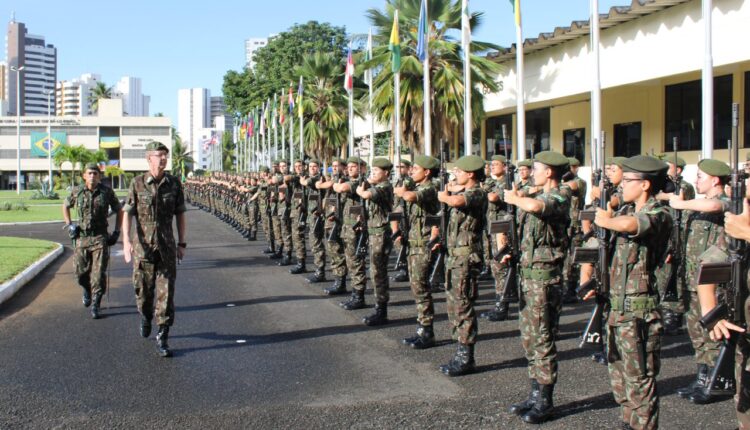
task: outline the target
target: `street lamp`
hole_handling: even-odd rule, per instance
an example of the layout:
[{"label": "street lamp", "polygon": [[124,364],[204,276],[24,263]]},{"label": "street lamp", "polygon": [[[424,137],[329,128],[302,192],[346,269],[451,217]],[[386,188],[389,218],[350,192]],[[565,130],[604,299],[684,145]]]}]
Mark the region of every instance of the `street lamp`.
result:
[{"label": "street lamp", "polygon": [[51,153],[52,149],[51,128],[51,96],[55,90],[42,90],[47,95],[48,101],[48,125],[47,130],[48,134],[47,139],[48,161],[48,174],[49,192],[51,193],[53,189],[52,168],[52,160]]},{"label": "street lamp", "polygon": [[20,196],[21,188],[21,162],[20,151],[21,147],[20,126],[20,73],[24,70],[25,66],[11,66],[10,70],[16,72],[17,77],[16,78],[17,85],[16,98],[17,134],[17,173],[16,171],[17,192]]}]

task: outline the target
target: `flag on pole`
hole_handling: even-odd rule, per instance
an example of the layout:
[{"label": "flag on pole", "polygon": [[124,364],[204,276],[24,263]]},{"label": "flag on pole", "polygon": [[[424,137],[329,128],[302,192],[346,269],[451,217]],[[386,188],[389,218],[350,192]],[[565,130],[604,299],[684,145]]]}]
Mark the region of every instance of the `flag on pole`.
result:
[{"label": "flag on pole", "polygon": [[422,0],[420,9],[420,13],[417,30],[418,33],[417,38],[417,45],[416,54],[420,61],[424,62],[428,55],[427,26],[427,5],[426,0]]},{"label": "flag on pole", "polygon": [[352,54],[351,43],[349,45],[347,60],[345,79],[344,88],[345,86],[346,91],[351,92],[353,89],[353,79],[355,70],[354,65]]},{"label": "flag on pole", "polygon": [[292,115],[294,110],[295,102],[293,95],[292,86],[292,82],[290,81],[289,91],[288,96],[289,114]]},{"label": "flag on pole", "polygon": [[392,64],[392,72],[397,73],[400,69],[401,60],[400,43],[399,35],[398,16],[398,10],[396,10],[394,16],[394,20],[391,34],[389,44],[389,49],[392,54],[391,58]]},{"label": "flag on pole", "polygon": [[516,26],[520,26],[521,25],[521,21],[520,0],[509,0],[513,8]]},{"label": "flag on pole", "polygon": [[279,98],[279,125],[283,125],[285,121],[285,110],[283,104],[284,104],[284,100],[283,93],[282,94]]},{"label": "flag on pole", "polygon": [[469,11],[468,0],[462,0],[462,30],[461,35],[462,45],[462,49],[464,52],[464,57],[468,58],[470,51],[471,36],[470,15]]},{"label": "flag on pole", "polygon": [[277,113],[277,94],[274,94],[273,106],[271,110],[272,117],[271,119],[272,127],[273,129],[277,129],[277,124],[278,120]]},{"label": "flag on pole", "polygon": [[298,114],[300,118],[303,118],[303,108],[302,104],[303,90],[303,78],[304,77],[300,76],[299,87],[298,86],[297,96]]},{"label": "flag on pole", "polygon": [[[365,52],[364,63],[369,62],[372,58],[372,29],[370,29],[368,34],[368,38],[367,47]],[[372,70],[369,66],[364,72],[364,77],[365,81],[368,85],[372,85]]]},{"label": "flag on pole", "polygon": [[260,136],[265,136],[265,131],[267,122],[266,121],[267,112],[265,106],[262,106],[263,110],[261,117],[260,124],[260,128],[259,132]]},{"label": "flag on pole", "polygon": [[254,119],[252,115],[252,112],[248,112],[248,132],[247,137],[251,139],[254,135],[254,129],[255,125],[254,123]]}]

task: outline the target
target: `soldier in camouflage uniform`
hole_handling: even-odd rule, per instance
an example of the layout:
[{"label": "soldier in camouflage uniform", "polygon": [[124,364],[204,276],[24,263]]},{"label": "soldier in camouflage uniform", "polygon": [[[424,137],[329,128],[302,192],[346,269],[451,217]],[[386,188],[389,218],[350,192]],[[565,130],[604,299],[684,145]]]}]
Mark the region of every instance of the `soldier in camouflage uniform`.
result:
[{"label": "soldier in camouflage uniform", "polygon": [[251,241],[255,241],[257,236],[258,224],[260,217],[260,211],[258,199],[251,199],[258,192],[259,188],[257,177],[251,177],[246,180],[247,186],[246,197],[245,197],[248,215],[247,240]]},{"label": "soldier in camouflage uniform", "polygon": [[347,161],[348,181],[333,185],[333,191],[340,194],[342,201],[342,220],[341,237],[344,243],[347,269],[351,276],[352,288],[352,294],[349,300],[340,303],[340,306],[346,310],[352,310],[364,308],[365,304],[364,294],[366,286],[366,277],[365,258],[357,252],[358,229],[366,228],[357,217],[353,215],[351,207],[362,205],[362,199],[354,192],[360,184],[366,168],[365,162],[358,157],[350,157]]},{"label": "soldier in camouflage uniform", "polygon": [[447,231],[439,233],[445,235],[448,249],[445,265],[447,309],[452,331],[452,338],[458,341],[457,351],[448,364],[440,366],[441,371],[448,376],[457,376],[471,373],[475,370],[474,347],[478,331],[477,318],[474,307],[478,294],[477,277],[481,268],[482,258],[482,247],[481,240],[484,229],[487,200],[486,194],[479,185],[484,179],[484,160],[477,156],[469,155],[457,159],[455,172],[456,184],[438,193],[438,200],[451,208]]},{"label": "soldier in camouflage uniform", "polygon": [[279,173],[275,178],[274,182],[278,187],[277,217],[279,224],[279,232],[283,245],[283,251],[281,254],[281,261],[277,262],[279,266],[286,266],[291,265],[291,258],[293,251],[291,214],[292,206],[292,192],[291,183],[292,177],[289,173],[287,160],[279,160]]},{"label": "soldier in camouflage uniform", "polygon": [[374,158],[370,176],[356,188],[355,192],[365,203],[367,210],[367,230],[369,241],[369,263],[370,277],[373,287],[376,305],[374,313],[364,318],[363,323],[369,326],[376,326],[388,323],[387,310],[389,298],[388,255],[390,236],[390,230],[388,222],[388,216],[392,209],[393,195],[393,188],[389,180],[392,164],[387,158]]},{"label": "soldier in camouflage uniform", "polygon": [[[70,235],[74,242],[74,257],[77,280],[83,291],[83,296],[82,300],[85,307],[91,305],[91,314],[93,319],[99,319],[101,298],[106,291],[107,280],[106,273],[109,261],[109,252],[108,247],[113,245],[117,242],[120,232],[119,228],[122,221],[121,205],[112,189],[100,183],[101,172],[97,163],[90,163],[86,165],[83,176],[86,183],[81,187],[73,190],[63,203],[63,216]],[[110,236],[108,233],[108,209],[117,214],[114,230]],[[78,224],[71,223],[70,208],[77,208]]]},{"label": "soldier in camouflage uniform", "polygon": [[[170,327],[174,320],[174,293],[176,273],[176,263],[184,257],[187,245],[185,241],[186,227],[184,197],[181,184],[177,178],[164,172],[167,162],[168,148],[159,142],[150,142],[146,148],[146,155],[150,171],[134,178],[131,184],[127,200],[123,210],[127,214],[123,220],[123,246],[125,261],[129,263],[132,256],[134,263],[133,279],[138,310],[141,315],[141,327],[140,332],[143,337],[148,337],[150,333],[152,316],[156,316],[158,326],[157,345],[159,354],[164,357],[172,356],[167,342]],[[135,217],[137,239],[134,247],[131,242],[130,233],[131,217]],[[176,247],[171,221],[176,217],[178,234],[178,242]]]},{"label": "soldier in camouflage uniform", "polygon": [[704,390],[708,376],[713,369],[719,353],[720,343],[712,340],[699,322],[702,315],[697,290],[697,283],[701,255],[712,245],[726,252],[726,245],[723,233],[724,212],[729,210],[731,201],[724,192],[724,187],[728,182],[731,171],[728,165],[722,161],[711,159],[703,159],[698,164],[696,187],[698,193],[705,195],[704,199],[685,200],[681,195],[672,194],[669,201],[672,209],[690,211],[686,221],[686,230],[683,250],[687,288],[685,304],[687,308],[687,328],[695,353],[695,359],[698,366],[696,378],[690,385],[677,390],[679,396],[698,404],[706,404],[715,400],[715,396],[707,395]]},{"label": "soldier in camouflage uniform", "polygon": [[347,293],[346,284],[347,268],[344,250],[344,243],[340,234],[336,235],[332,238],[331,233],[335,223],[339,224],[338,230],[341,231],[342,214],[337,209],[335,204],[331,204],[329,199],[336,200],[342,200],[342,195],[333,190],[333,185],[343,183],[346,179],[345,171],[346,167],[345,161],[341,159],[335,159],[332,163],[332,175],[329,181],[325,181],[325,176],[316,184],[316,188],[322,192],[327,192],[328,198],[324,200],[323,206],[325,215],[326,254],[329,256],[332,273],[336,278],[332,286],[323,290],[326,295],[338,295]]},{"label": "soldier in camouflage uniform", "polygon": [[318,160],[313,159],[308,162],[309,169],[309,176],[300,179],[300,183],[306,190],[308,194],[307,217],[311,242],[311,250],[313,254],[314,262],[316,269],[315,273],[307,279],[309,283],[325,282],[326,253],[325,244],[324,214],[323,210],[325,191],[317,189],[316,185],[321,181],[320,164]]},{"label": "soldier in camouflage uniform", "polygon": [[305,236],[307,229],[307,199],[305,189],[300,183],[300,179],[304,174],[305,167],[303,160],[296,160],[294,164],[294,174],[289,176],[288,186],[288,190],[291,194],[291,202],[292,240],[297,264],[290,271],[291,274],[301,274],[306,272],[306,245]]},{"label": "soldier in camouflage uniform", "polygon": [[[587,191],[587,185],[585,181],[577,175],[581,163],[575,158],[570,156],[569,161],[570,171],[563,178],[564,183],[571,190],[570,203],[570,226],[567,233],[568,234],[570,251],[582,245],[583,235],[579,215],[580,211],[584,208]],[[572,252],[568,252],[565,259],[563,271],[563,283],[565,290],[563,297],[563,304],[570,304],[578,302],[576,291],[578,284],[578,275],[579,271],[572,261]]]},{"label": "soldier in camouflage uniform", "polygon": [[523,345],[528,363],[528,374],[531,381],[531,391],[528,399],[511,406],[510,411],[522,417],[525,422],[537,424],[549,418],[553,407],[552,396],[557,377],[557,358],[555,340],[558,333],[562,291],[562,266],[568,246],[566,232],[569,222],[569,200],[560,190],[560,181],[570,161],[561,154],[553,151],[544,151],[536,154],[534,161],[533,176],[538,191],[534,197],[523,197],[519,192],[505,192],[505,202],[526,212],[526,222],[521,228],[520,262],[521,284],[519,324]]},{"label": "soldier in camouflage uniform", "polygon": [[288,251],[285,247],[282,231],[282,225],[279,213],[280,208],[283,204],[280,200],[280,186],[283,181],[283,176],[280,172],[278,162],[274,162],[272,166],[271,173],[269,179],[269,192],[270,218],[272,231],[276,247],[275,253],[272,253],[269,258],[275,260],[282,259],[285,250]]},{"label": "soldier in camouflage uniform", "polygon": [[406,186],[396,187],[393,192],[406,203],[406,209],[404,216],[408,217],[408,239],[400,237],[400,240],[409,240],[409,277],[411,290],[414,297],[417,310],[417,327],[415,335],[402,340],[402,343],[416,349],[426,349],[435,345],[435,338],[433,329],[434,307],[429,280],[431,253],[429,243],[436,241],[439,233],[437,226],[428,226],[427,217],[438,213],[437,189],[432,182],[432,178],[436,177],[440,165],[436,158],[425,155],[419,155],[415,157],[411,173],[411,178],[415,185],[415,189],[409,191]]},{"label": "soldier in camouflage uniform", "polygon": [[[407,190],[413,190],[414,184],[409,175],[412,165],[410,161],[402,158],[398,167],[398,179],[394,187],[406,187]],[[409,280],[408,262],[408,258],[404,258],[397,262],[395,269],[397,272],[392,278],[394,282],[404,282]],[[409,232],[404,230],[404,222],[400,227],[398,221],[391,221],[391,231],[400,233],[408,236]],[[393,204],[394,210],[403,212],[404,204],[400,197],[394,195],[394,200]],[[406,246],[405,255],[408,255],[408,243],[401,241],[401,246]],[[399,256],[403,251],[399,250]]]},{"label": "soldier in camouflage uniform", "polygon": [[[658,306],[659,296],[655,272],[665,259],[672,221],[669,211],[653,197],[662,188],[666,179],[667,165],[655,158],[646,156],[635,156],[623,161],[622,197],[625,204],[615,218],[612,210],[597,209],[595,224],[614,233],[615,241],[610,276],[610,311],[607,323],[608,368],[615,401],[622,406],[623,427],[635,429],[654,429],[658,427],[659,405],[656,382],[660,367],[660,353],[662,324]],[[593,297],[593,290],[584,299]]]},{"label": "soldier in camouflage uniform", "polygon": [[268,245],[267,249],[263,251],[266,254],[275,254],[275,240],[270,213],[269,182],[269,169],[265,166],[260,166],[260,179],[258,185],[258,189],[255,195],[251,198],[258,202],[258,207],[264,234]]}]

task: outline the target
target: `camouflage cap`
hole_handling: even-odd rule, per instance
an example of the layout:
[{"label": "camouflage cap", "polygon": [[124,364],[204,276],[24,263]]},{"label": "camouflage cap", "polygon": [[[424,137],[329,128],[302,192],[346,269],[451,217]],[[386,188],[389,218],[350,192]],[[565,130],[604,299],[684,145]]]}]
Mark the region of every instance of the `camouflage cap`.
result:
[{"label": "camouflage cap", "polygon": [[631,157],[622,162],[621,166],[624,172],[631,172],[647,174],[666,174],[668,167],[665,163],[654,157],[643,155],[636,155],[638,156]]},{"label": "camouflage cap", "polygon": [[507,163],[507,158],[503,155],[495,155],[490,159],[493,161],[499,161],[503,163],[503,164]]},{"label": "camouflage cap", "polygon": [[90,162],[86,164],[83,170],[84,171],[89,170],[93,170],[100,171],[100,168],[98,164],[94,162]]},{"label": "camouflage cap", "polygon": [[553,167],[563,167],[567,166],[569,162],[567,157],[560,153],[553,151],[541,151],[535,155],[534,161],[539,162],[548,166]]},{"label": "camouflage cap", "polygon": [[568,157],[570,167],[576,167],[580,166],[580,162],[577,158],[573,157]]},{"label": "camouflage cap", "polygon": [[426,155],[416,155],[415,158],[415,164],[425,169],[430,169],[428,170],[436,169],[440,166],[440,162],[436,158]]},{"label": "camouflage cap", "polygon": [[162,143],[157,141],[152,141],[147,144],[146,149],[147,152],[152,151],[164,151],[168,153],[169,153],[169,149]]},{"label": "camouflage cap", "polygon": [[353,163],[355,164],[362,165],[366,165],[366,162],[360,158],[355,156],[352,156],[347,159],[345,164]]},{"label": "camouflage cap", "polygon": [[532,160],[530,159],[525,159],[523,160],[518,162],[517,165],[519,167],[526,167],[531,168],[533,164]]},{"label": "camouflage cap", "polygon": [[373,159],[372,164],[373,167],[377,167],[381,169],[387,170],[391,170],[393,166],[393,165],[390,160],[386,158],[381,157]]},{"label": "camouflage cap", "polygon": [[481,157],[474,155],[467,155],[463,156],[456,161],[456,167],[461,170],[465,172],[472,172],[484,169],[484,161]]},{"label": "camouflage cap", "polygon": [[714,159],[702,159],[698,164],[698,168],[702,171],[709,175],[719,177],[726,177],[731,175],[731,170],[729,166],[725,163],[721,161]]}]

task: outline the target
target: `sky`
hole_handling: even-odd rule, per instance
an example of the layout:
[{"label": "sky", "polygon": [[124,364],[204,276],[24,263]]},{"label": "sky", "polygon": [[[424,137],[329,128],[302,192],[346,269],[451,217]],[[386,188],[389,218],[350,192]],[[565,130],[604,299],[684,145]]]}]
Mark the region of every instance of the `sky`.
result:
[{"label": "sky", "polygon": [[[220,95],[224,74],[229,70],[242,70],[245,60],[244,39],[283,32],[295,24],[314,20],[345,27],[348,33],[367,33],[370,26],[364,14],[370,8],[384,9],[385,2],[372,0],[213,0],[209,1],[177,0],[130,0],[124,3],[96,0],[1,0],[0,5],[0,18],[9,21],[14,11],[16,21],[25,23],[30,34],[41,35],[58,49],[58,80],[73,79],[85,73],[98,73],[106,84],[113,85],[123,76],[141,77],[143,93],[151,97],[150,114],[163,113],[177,126],[177,91],[182,88],[209,88],[212,96]],[[589,0],[522,0],[522,11],[524,37],[535,37],[541,32],[548,32],[559,26],[568,26],[574,20],[586,20],[589,13]],[[515,42],[515,30],[509,0],[470,0],[471,12],[485,12],[482,27],[473,30],[473,39],[508,46]],[[599,13],[607,13],[610,7],[630,5],[631,0],[599,0]]]}]

